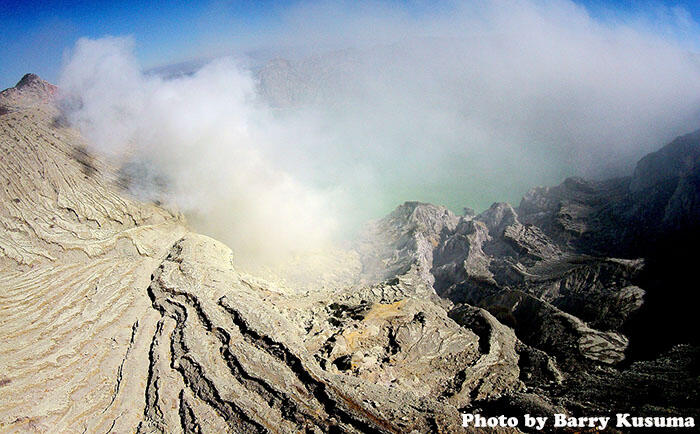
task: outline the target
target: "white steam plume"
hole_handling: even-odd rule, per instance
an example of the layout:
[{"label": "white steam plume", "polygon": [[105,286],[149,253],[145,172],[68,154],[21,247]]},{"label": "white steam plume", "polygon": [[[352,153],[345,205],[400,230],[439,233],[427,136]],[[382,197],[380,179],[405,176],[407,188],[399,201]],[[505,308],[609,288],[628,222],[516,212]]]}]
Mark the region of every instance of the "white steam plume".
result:
[{"label": "white steam plume", "polygon": [[264,159],[260,151],[259,135],[266,122],[266,113],[254,105],[254,81],[230,60],[223,59],[210,64],[191,76],[166,81],[141,72],[132,55],[132,41],[122,38],[106,38],[99,40],[80,40],[64,70],[59,83],[65,98],[71,122],[83,132],[98,152],[121,162],[135,162],[143,176],[154,174],[164,181],[169,197],[188,215],[196,228],[229,243],[242,258],[273,259],[293,252],[316,248],[328,240],[334,221],[328,210],[329,195],[302,185]]},{"label": "white steam plume", "polygon": [[590,16],[584,8],[568,0],[493,0],[477,3],[443,2],[432,12],[413,13],[401,6],[362,2],[300,3],[281,13],[284,23],[256,42],[260,46],[295,46],[313,54],[300,57],[290,50],[290,62],[278,62],[260,71],[261,85],[256,87],[255,74],[229,60],[218,60],[189,77],[167,80],[143,74],[133,58],[129,39],[80,40],[66,65],[59,84],[72,105],[71,119],[101,152],[155,166],[170,184],[174,199],[194,220],[195,227],[223,240],[242,253],[255,250],[260,257],[324,243],[333,232],[334,224],[380,216],[404,200],[425,200],[459,209],[463,206],[484,208],[497,199],[515,202],[532,185],[559,183],[566,176],[605,176],[626,174],[637,159],[678,135],[700,128],[700,63],[685,38],[699,35],[697,25],[678,9],[650,9],[633,16],[605,20]]}]

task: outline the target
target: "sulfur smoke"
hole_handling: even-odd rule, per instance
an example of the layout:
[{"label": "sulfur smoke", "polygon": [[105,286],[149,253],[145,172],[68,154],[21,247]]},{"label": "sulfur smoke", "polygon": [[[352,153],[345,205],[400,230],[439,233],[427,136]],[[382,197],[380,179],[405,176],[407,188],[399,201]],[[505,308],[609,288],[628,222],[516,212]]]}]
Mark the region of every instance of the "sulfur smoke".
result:
[{"label": "sulfur smoke", "polygon": [[626,17],[592,17],[586,9],[569,1],[517,1],[495,0],[478,4],[443,3],[435,10],[415,14],[399,6],[364,3],[356,9],[344,3],[298,4],[283,12],[284,21],[256,46],[275,46],[283,58],[256,66],[240,48],[233,58],[217,58],[193,73],[171,78],[145,73],[133,55],[134,41],[128,38],[81,39],[67,59],[59,82],[69,120],[89,139],[94,151],[118,162],[133,179],[136,193],[177,204],[197,229],[225,241],[240,255],[268,259],[322,247],[364,219],[377,218],[405,200],[422,200],[446,205],[459,212],[463,206],[483,209],[494,201],[516,201],[530,186],[559,183],[567,176],[601,177],[627,174],[637,159],[676,136],[700,128],[700,63],[683,36],[697,35],[697,25],[679,10],[654,9]]},{"label": "sulfur smoke", "polygon": [[232,61],[226,59],[213,62],[191,76],[168,80],[143,74],[132,56],[132,40],[120,38],[79,41],[71,59],[65,66],[60,83],[66,109],[72,123],[84,133],[97,152],[122,165],[128,176],[146,178],[133,180],[139,194],[152,199],[165,200],[178,206],[198,229],[231,244],[241,256],[276,257],[328,241],[334,223],[331,213],[327,211],[331,194],[304,186],[266,160],[259,149],[260,130],[266,122],[266,113],[254,104],[254,80]]}]

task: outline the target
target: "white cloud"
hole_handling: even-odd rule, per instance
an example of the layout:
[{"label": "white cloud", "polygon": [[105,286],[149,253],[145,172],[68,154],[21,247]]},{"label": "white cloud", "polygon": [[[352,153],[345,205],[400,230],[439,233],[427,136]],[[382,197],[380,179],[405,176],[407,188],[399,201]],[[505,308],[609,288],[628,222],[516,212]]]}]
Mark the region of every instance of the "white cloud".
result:
[{"label": "white cloud", "polygon": [[74,101],[71,118],[101,153],[153,165],[170,181],[173,200],[192,216],[195,226],[229,243],[237,251],[265,256],[323,244],[333,233],[334,224],[379,216],[404,200],[424,200],[451,205],[484,208],[494,200],[515,200],[532,185],[555,183],[570,175],[597,176],[626,173],[638,158],[678,135],[700,127],[700,65],[682,35],[696,35],[696,24],[679,10],[645,10],[633,15],[596,18],[571,1],[494,0],[476,3],[443,2],[432,11],[428,2],[413,9],[393,4],[343,2],[301,3],[282,13],[284,24],[270,31],[268,46],[306,46],[318,51],[311,57],[293,60],[289,75],[276,76],[293,105],[282,110],[269,107],[257,94],[254,74],[229,59],[217,60],[192,76],[169,80],[143,74],[133,55],[129,39],[80,40],[65,66],[60,83],[68,101]]}]

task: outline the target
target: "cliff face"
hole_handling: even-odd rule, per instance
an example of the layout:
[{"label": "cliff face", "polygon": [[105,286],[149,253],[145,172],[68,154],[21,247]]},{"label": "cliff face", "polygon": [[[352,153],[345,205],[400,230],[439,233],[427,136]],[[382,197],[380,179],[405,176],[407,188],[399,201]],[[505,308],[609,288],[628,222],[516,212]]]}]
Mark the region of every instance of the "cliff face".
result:
[{"label": "cliff face", "polygon": [[652,256],[664,239],[681,234],[685,237],[696,233],[700,228],[700,130],[677,138],[656,152],[647,155],[638,162],[632,176],[596,182],[573,178],[568,179],[560,186],[534,188],[521,201],[518,212],[522,221],[542,228],[550,237],[580,251],[599,255]]},{"label": "cliff face", "polygon": [[[54,102],[55,88],[32,75],[0,95],[0,172],[3,186],[0,190],[0,343],[0,430],[14,432],[462,432],[461,411],[501,414],[602,414],[617,410],[698,415],[697,347],[693,332],[677,333],[674,307],[656,303],[670,268],[649,251],[668,247],[658,238],[640,239],[638,233],[648,226],[673,237],[691,233],[697,223],[697,164],[678,157],[698,150],[697,140],[686,137],[682,150],[661,151],[641,161],[633,178],[595,183],[571,178],[559,187],[533,189],[517,209],[500,202],[478,216],[457,216],[445,208],[414,202],[406,203],[385,218],[369,225],[351,252],[361,265],[350,269],[352,285],[294,293],[241,272],[226,245],[190,231],[182,217],[156,205],[137,202],[121,192],[117,170],[87,155],[81,135],[64,125]],[[662,323],[664,344],[640,355],[651,317]]]}]

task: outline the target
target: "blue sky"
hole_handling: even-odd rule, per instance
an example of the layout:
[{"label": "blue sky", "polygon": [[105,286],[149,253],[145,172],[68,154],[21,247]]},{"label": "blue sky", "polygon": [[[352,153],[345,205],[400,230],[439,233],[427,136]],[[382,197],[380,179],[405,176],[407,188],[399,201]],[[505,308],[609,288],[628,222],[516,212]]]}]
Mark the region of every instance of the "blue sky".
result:
[{"label": "blue sky", "polygon": [[[1,0],[0,5],[0,89],[14,85],[25,72],[34,72],[51,81],[57,79],[65,54],[80,37],[96,38],[107,35],[132,35],[136,41],[136,54],[144,67],[149,68],[209,56],[232,53],[250,48],[263,47],[283,24],[289,11],[301,2],[288,0],[224,1],[195,2],[189,1],[152,2],[134,1],[15,1]],[[634,14],[641,10],[651,11],[652,15],[679,15],[681,20],[686,19],[695,27],[700,20],[700,2],[693,0],[669,1],[637,0],[579,0],[595,18],[613,20]],[[397,1],[383,2],[412,14],[419,15],[435,8],[432,2],[415,0],[406,2]],[[658,32],[668,32],[668,28],[660,26]],[[685,35],[681,32],[681,37],[692,38],[696,34]]]}]

